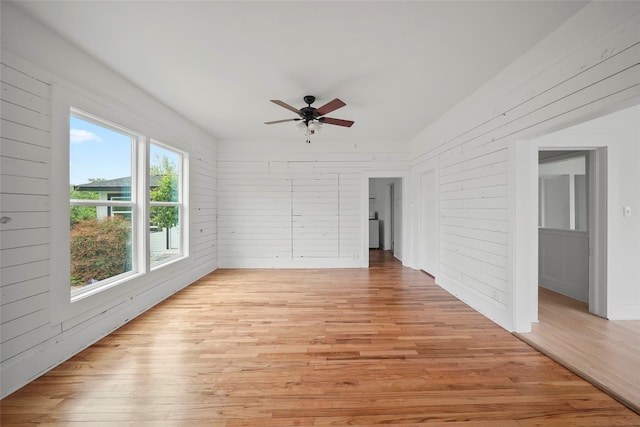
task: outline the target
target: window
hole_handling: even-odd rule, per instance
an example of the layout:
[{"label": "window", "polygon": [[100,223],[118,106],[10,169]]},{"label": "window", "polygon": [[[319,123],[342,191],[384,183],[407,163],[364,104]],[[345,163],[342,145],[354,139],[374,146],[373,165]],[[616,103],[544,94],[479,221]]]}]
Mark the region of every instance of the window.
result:
[{"label": "window", "polygon": [[548,151],[541,151],[539,165],[539,202],[538,223],[539,227],[566,230],[572,230],[587,231],[587,175],[586,156],[584,152]]},{"label": "window", "polygon": [[149,177],[150,189],[149,193],[150,205],[149,213],[150,235],[150,263],[152,268],[181,255],[180,238],[181,197],[180,172],[182,156],[177,152],[161,146],[156,143],[150,143],[150,158]]},{"label": "window", "polygon": [[80,297],[104,286],[118,284],[136,275],[144,273],[183,256],[182,228],[184,211],[182,204],[184,156],[178,151],[141,135],[75,109],[71,109],[69,120],[69,177],[70,271],[71,298]]},{"label": "window", "polygon": [[[132,238],[135,224],[131,217],[113,215],[114,210],[122,209],[131,212],[133,204],[131,193],[132,157],[137,141],[136,136],[80,113],[71,114],[70,119],[69,151],[70,155],[70,226],[71,292],[130,273],[136,269],[132,254],[135,249]],[[117,198],[112,196],[118,194]]]}]

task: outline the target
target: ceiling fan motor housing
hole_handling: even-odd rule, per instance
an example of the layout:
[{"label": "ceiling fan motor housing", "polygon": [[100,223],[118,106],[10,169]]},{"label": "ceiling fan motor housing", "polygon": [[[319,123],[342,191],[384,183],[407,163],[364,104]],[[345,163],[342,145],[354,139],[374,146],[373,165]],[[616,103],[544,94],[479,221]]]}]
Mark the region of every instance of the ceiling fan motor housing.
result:
[{"label": "ceiling fan motor housing", "polygon": [[300,116],[307,122],[318,118],[319,116],[315,108],[308,106],[310,107],[304,107],[300,109]]},{"label": "ceiling fan motor housing", "polygon": [[319,115],[316,108],[310,106],[315,101],[315,97],[310,95],[306,95],[308,96],[304,96],[304,102],[309,105],[300,109],[299,113],[301,117],[305,122],[308,125],[311,120],[318,119]]}]

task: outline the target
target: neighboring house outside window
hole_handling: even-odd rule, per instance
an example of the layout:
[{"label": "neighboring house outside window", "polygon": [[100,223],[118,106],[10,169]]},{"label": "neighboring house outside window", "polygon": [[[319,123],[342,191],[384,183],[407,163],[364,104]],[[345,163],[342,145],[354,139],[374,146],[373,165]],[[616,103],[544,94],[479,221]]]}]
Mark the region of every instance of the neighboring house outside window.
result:
[{"label": "neighboring house outside window", "polygon": [[[150,252],[152,265],[161,260],[179,254],[180,245],[179,226],[162,227],[151,223],[150,228]],[[131,181],[131,177],[125,177],[110,180],[96,181],[74,186],[75,191],[97,193],[98,200],[113,201],[126,201],[131,199],[130,191]],[[96,214],[97,219],[103,219],[108,217],[119,216],[131,221],[132,217],[132,212],[130,206],[98,206]],[[158,188],[158,185],[162,180],[164,176],[154,175],[150,175],[149,180],[149,184],[152,195]]]}]

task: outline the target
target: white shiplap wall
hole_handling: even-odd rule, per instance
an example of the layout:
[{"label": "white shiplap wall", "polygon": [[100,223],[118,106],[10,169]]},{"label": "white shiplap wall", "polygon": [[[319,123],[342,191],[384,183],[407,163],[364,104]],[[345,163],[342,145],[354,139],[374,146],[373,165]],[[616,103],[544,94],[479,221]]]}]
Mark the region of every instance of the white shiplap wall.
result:
[{"label": "white shiplap wall", "polygon": [[191,241],[190,255],[196,265],[208,265],[212,267],[217,266],[217,226],[216,222],[217,208],[217,167],[213,150],[206,151],[207,146],[203,147],[194,146],[190,156],[190,176],[189,189],[190,221],[189,225]]},{"label": "white shiplap wall", "polygon": [[546,133],[604,113],[640,95],[640,3],[634,2],[611,4],[600,2],[588,6],[482,88],[412,140],[413,155],[412,168],[417,174],[426,164],[435,165],[439,177],[440,229],[440,273],[436,279],[439,284],[508,329],[514,326],[514,285],[512,277],[514,266],[510,251],[514,235],[511,205],[513,201],[510,148],[515,141]]},{"label": "white shiplap wall", "polygon": [[2,88],[0,142],[1,179],[0,202],[0,251],[1,257],[0,318],[0,356],[2,361],[12,358],[49,336],[50,330],[48,323],[50,234],[49,207],[50,109],[50,89],[47,83],[18,69],[2,63],[0,73]]},{"label": "white shiplap wall", "polygon": [[[365,259],[362,250],[362,224],[367,218],[367,212],[363,212],[362,205],[364,171],[392,170],[408,170],[407,153],[331,152],[311,148],[306,152],[298,150],[300,142],[291,142],[287,152],[286,143],[221,143],[218,159],[218,214],[219,240],[218,261],[220,267],[360,267]],[[269,153],[261,152],[266,145],[272,148]],[[315,144],[321,147],[323,143],[320,137]]]},{"label": "white shiplap wall", "polygon": [[[216,200],[216,143],[212,138],[172,111],[45,29],[16,11],[10,4],[2,4],[1,100],[0,157],[0,257],[1,261],[0,278],[0,398],[7,395],[215,268],[217,253]],[[69,295],[68,283],[57,283],[51,256],[62,247],[52,238],[60,227],[68,229],[68,222],[57,223],[52,190],[60,180],[53,176],[59,156],[54,155],[54,146],[58,143],[52,130],[56,103],[54,85],[61,83],[77,88],[116,110],[126,110],[127,116],[137,119],[143,131],[188,153],[189,161],[189,193],[186,200],[189,211],[189,258],[164,267],[127,283],[126,288],[117,286],[93,300],[88,297],[75,304],[73,315],[52,304],[55,295]],[[92,75],[94,85],[88,86],[81,80]],[[54,50],[64,61],[58,63],[56,55],[47,55]],[[68,115],[62,114],[61,120],[68,120]]]}]

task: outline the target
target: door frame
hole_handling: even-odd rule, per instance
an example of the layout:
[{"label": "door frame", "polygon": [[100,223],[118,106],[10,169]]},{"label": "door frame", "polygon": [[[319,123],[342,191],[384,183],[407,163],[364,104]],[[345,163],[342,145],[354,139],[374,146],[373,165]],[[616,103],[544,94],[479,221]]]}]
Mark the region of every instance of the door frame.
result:
[{"label": "door frame", "polygon": [[[439,276],[439,207],[438,180],[437,169],[434,167],[420,172],[417,176],[417,184],[419,193],[418,220],[417,224],[419,231],[417,254],[418,254],[416,267],[421,270],[434,277]],[[434,236],[429,236],[429,240],[433,243],[433,259],[425,263],[429,251],[426,250],[425,232],[427,217],[426,213],[430,211]],[[425,194],[425,183],[423,179],[431,174],[431,186],[429,193],[432,199],[426,201]]]},{"label": "door frame", "polygon": [[378,171],[367,171],[362,173],[361,210],[361,252],[362,254],[360,267],[369,268],[369,240],[368,236],[369,208],[369,179],[374,178],[396,178],[400,180],[401,184],[402,205],[401,224],[401,233],[402,239],[401,244],[402,264],[406,266],[408,257],[409,247],[408,243],[409,237],[408,231],[409,209],[408,180],[409,172],[405,170],[382,170]]},{"label": "door frame", "polygon": [[395,231],[395,195],[394,190],[395,192],[395,186],[393,182],[388,184],[389,190],[389,216],[390,244],[390,248],[391,252],[395,255],[394,250],[395,252],[395,241],[394,237]]},{"label": "door frame", "polygon": [[607,280],[607,213],[608,209],[607,192],[608,183],[607,158],[607,147],[599,147],[589,151],[587,156],[588,178],[588,205],[589,259],[589,311],[593,314],[605,318],[607,317],[607,293],[608,289]]},{"label": "door frame", "polygon": [[524,334],[531,331],[531,322],[538,322],[538,191],[538,151],[564,150],[587,151],[589,174],[588,192],[589,216],[589,311],[601,317],[607,316],[607,150],[604,146],[591,146],[541,145],[534,139],[517,141],[509,149],[511,161],[510,173],[511,229],[512,238],[509,253],[511,259],[510,276],[514,282],[512,299],[513,309],[513,330]]}]

